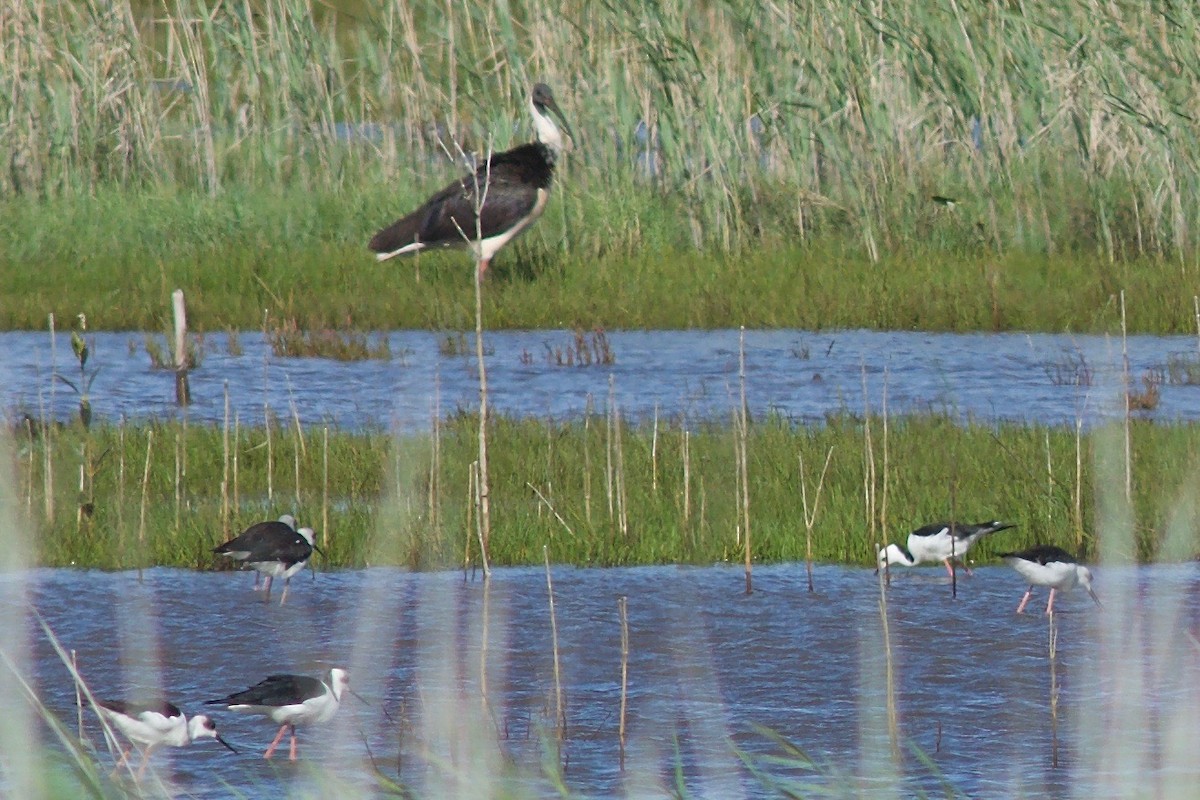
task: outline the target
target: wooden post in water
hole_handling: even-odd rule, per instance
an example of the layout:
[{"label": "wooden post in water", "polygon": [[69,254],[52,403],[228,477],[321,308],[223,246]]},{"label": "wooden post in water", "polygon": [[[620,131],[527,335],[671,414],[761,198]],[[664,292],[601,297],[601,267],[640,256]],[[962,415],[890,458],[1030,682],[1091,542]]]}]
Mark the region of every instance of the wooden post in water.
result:
[{"label": "wooden post in water", "polygon": [[172,300],[174,324],[174,349],[176,402],[180,406],[190,405],[190,391],[188,381],[188,356],[186,310],[183,290],[177,288],[172,295]]}]

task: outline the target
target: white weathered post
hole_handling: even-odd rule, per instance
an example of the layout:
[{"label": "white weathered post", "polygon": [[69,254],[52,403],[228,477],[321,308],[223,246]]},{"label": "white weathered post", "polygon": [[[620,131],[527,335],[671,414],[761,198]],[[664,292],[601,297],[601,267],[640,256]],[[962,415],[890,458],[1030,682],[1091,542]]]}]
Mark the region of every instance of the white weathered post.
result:
[{"label": "white weathered post", "polygon": [[174,323],[174,336],[175,379],[176,397],[177,405],[183,406],[190,404],[190,392],[187,372],[188,368],[187,327],[184,294],[182,289],[176,289],[172,295]]}]

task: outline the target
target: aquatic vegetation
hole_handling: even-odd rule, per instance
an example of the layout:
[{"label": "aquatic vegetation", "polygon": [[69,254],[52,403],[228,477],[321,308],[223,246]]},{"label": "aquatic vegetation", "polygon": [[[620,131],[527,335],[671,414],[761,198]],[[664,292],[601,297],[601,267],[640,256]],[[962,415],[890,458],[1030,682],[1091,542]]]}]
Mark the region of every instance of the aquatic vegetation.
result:
[{"label": "aquatic vegetation", "polygon": [[[392,562],[426,569],[464,563],[463,535],[472,528],[469,472],[476,455],[477,417],[458,412],[422,436],[295,426],[294,420],[273,420],[271,429],[171,423],[46,427],[36,424],[18,440],[19,495],[29,523],[38,533],[40,563],[126,567],[158,564],[214,569],[212,548],[252,522],[290,512],[312,523],[328,556],[325,566],[366,564],[383,494],[402,489],[418,501],[399,528],[403,545],[388,555]],[[999,543],[984,541],[972,554],[983,562],[995,552],[1047,540],[1086,553],[1093,548],[1096,467],[1090,455],[1108,428],[1087,431],[1022,424],[962,424],[942,417],[860,418],[845,416],[805,428],[776,417],[750,421],[744,436],[755,562],[806,559],[809,537],[800,513],[800,454],[814,489],[817,469],[828,459],[818,513],[811,527],[811,552],[815,560],[873,564],[878,546],[932,519],[1002,517],[1019,525]],[[723,422],[631,424],[608,412],[569,422],[495,417],[489,424],[494,525],[491,559],[496,565],[539,564],[546,543],[554,560],[584,564],[707,563],[739,559],[742,516],[737,430]],[[1155,551],[1169,517],[1160,500],[1164,489],[1179,483],[1200,444],[1200,425],[1151,423],[1130,421],[1133,504],[1137,520],[1135,556],[1144,558]],[[904,504],[864,505],[863,486],[871,475],[881,491],[904,498]],[[886,435],[888,463],[872,465],[861,456],[868,435],[879,453]]]}]

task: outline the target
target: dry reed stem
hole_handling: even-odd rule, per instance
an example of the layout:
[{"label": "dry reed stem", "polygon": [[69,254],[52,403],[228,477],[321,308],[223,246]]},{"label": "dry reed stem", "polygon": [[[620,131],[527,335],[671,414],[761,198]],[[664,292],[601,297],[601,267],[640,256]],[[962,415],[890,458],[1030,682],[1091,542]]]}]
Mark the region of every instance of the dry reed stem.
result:
[{"label": "dry reed stem", "polygon": [[140,583],[143,577],[143,564],[146,558],[145,539],[146,515],[149,497],[149,483],[152,449],[154,431],[150,428],[147,432],[146,458],[143,475],[138,536],[138,578]]},{"label": "dry reed stem", "polygon": [[[864,423],[863,431],[864,439],[864,500],[868,531],[868,541],[878,541],[877,531],[875,458],[871,430],[871,420],[865,363],[861,367],[861,373],[864,409],[863,415]],[[885,583],[890,584],[890,571],[886,562],[883,571]]]},{"label": "dry reed stem", "polygon": [[[273,504],[273,481],[274,459],[271,412],[268,397],[270,385],[269,380],[269,356],[264,352],[263,363],[263,417],[266,440],[266,473],[267,495],[268,505]],[[266,338],[266,327],[267,321],[266,312],[264,312],[264,338]]]},{"label": "dry reed stem", "polygon": [[658,483],[657,479],[658,465],[659,418],[659,403],[656,401],[654,405],[651,450],[652,478],[652,494],[657,495],[658,491]]},{"label": "dry reed stem", "polygon": [[748,596],[753,591],[752,576],[752,559],[748,467],[748,409],[746,387],[745,358],[745,327],[742,325],[739,336],[739,386],[740,390],[739,423],[737,427],[737,438],[739,477],[741,489],[741,507],[745,549],[744,554],[745,592]]},{"label": "dry reed stem", "polygon": [[1054,614],[1052,610],[1047,616],[1048,620],[1048,663],[1050,675],[1050,701],[1049,705],[1051,721],[1051,767],[1058,768],[1059,691],[1057,671],[1057,658],[1058,628]]},{"label": "dry reed stem", "polygon": [[324,425],[323,430],[322,469],[322,519],[321,530],[327,549],[332,541],[331,536],[329,517],[329,427]]},{"label": "dry reed stem", "polygon": [[1123,387],[1122,391],[1124,407],[1124,438],[1125,480],[1124,484],[1126,503],[1132,503],[1132,445],[1131,422],[1130,371],[1130,364],[1128,354],[1125,295],[1124,290],[1121,290],[1120,295],[1123,369]]},{"label": "dry reed stem", "polygon": [[591,460],[590,455],[591,420],[594,411],[592,403],[592,397],[589,393],[587,400],[584,417],[583,456],[583,482],[585,519],[589,528],[592,524]]},{"label": "dry reed stem", "polygon": [[475,517],[477,538],[481,549],[481,560],[485,579],[490,579],[491,571],[485,531],[482,515],[483,506],[480,464],[476,461],[473,465],[475,499],[476,512]]},{"label": "dry reed stem", "polygon": [[116,506],[117,520],[118,552],[123,556],[124,552],[125,521],[124,516],[125,492],[125,477],[126,473],[125,458],[125,420],[123,416],[118,426],[118,463],[117,486],[117,502]]},{"label": "dry reed stem", "polygon": [[893,757],[898,759],[900,755],[898,720],[895,686],[895,668],[890,635],[886,586],[886,569],[878,580],[879,594],[879,606],[886,670],[886,707],[889,741]]},{"label": "dry reed stem", "polygon": [[619,743],[619,769],[624,772],[625,764],[626,738],[626,725],[628,690],[629,630],[628,626],[627,597],[623,595],[618,598],[618,611],[621,630],[621,690],[618,733]]},{"label": "dry reed stem", "polygon": [[435,533],[439,532],[440,526],[439,512],[441,457],[440,393],[440,366],[435,370],[433,408],[431,424],[432,432],[432,441],[429,478],[428,509],[431,528]]},{"label": "dry reed stem", "polygon": [[[77,713],[77,733],[80,741],[86,741],[83,714],[83,703],[82,692],[77,682],[74,687]],[[78,663],[76,650],[72,648],[70,652],[71,667],[77,674],[78,670]]]},{"label": "dry reed stem", "polygon": [[525,485],[537,495],[539,499],[570,535],[575,538],[574,532],[570,526],[557,510],[547,497],[535,486],[531,483],[527,481]]},{"label": "dry reed stem", "polygon": [[222,541],[229,541],[231,532],[230,485],[231,453],[230,436],[230,426],[231,404],[228,380],[225,380],[223,389],[224,409],[222,429],[222,471],[221,494],[221,523],[223,537]]},{"label": "dry reed stem", "polygon": [[241,512],[240,500],[239,465],[240,437],[240,414],[235,412],[234,417],[234,432],[232,450],[232,501],[235,512],[240,518]]},{"label": "dry reed stem", "polygon": [[174,525],[175,536],[179,536],[182,523],[182,475],[183,443],[181,434],[176,432],[174,440]]},{"label": "dry reed stem", "polygon": [[[551,631],[556,711],[556,735],[560,749],[566,734],[566,721],[562,680],[554,595],[548,551],[548,545],[543,545]],[[561,757],[561,748],[558,756]]]},{"label": "dry reed stem", "polygon": [[[42,434],[44,459],[43,482],[44,517],[47,525],[53,525],[55,518],[55,506],[54,499],[56,494],[53,490],[53,449],[51,445],[51,436],[54,429],[46,410],[42,408],[43,429]],[[55,320],[54,313],[49,313],[48,322],[51,344],[51,370],[53,375],[57,372]],[[56,381],[50,380],[50,410],[54,409]],[[41,397],[39,390],[39,402]]]},{"label": "dry reed stem", "polygon": [[812,536],[824,482],[834,447],[830,446],[821,472],[815,494],[813,505],[810,512],[807,496],[806,481],[803,454],[798,452],[800,479],[802,493],[802,502],[806,532],[806,567],[808,592],[814,592],[813,569]]},{"label": "dry reed stem", "polygon": [[467,504],[465,510],[465,537],[463,562],[464,580],[470,565],[470,549],[472,536],[477,534],[474,523],[477,507],[477,494],[475,486],[476,476],[476,462],[472,461],[468,469],[468,481]]}]

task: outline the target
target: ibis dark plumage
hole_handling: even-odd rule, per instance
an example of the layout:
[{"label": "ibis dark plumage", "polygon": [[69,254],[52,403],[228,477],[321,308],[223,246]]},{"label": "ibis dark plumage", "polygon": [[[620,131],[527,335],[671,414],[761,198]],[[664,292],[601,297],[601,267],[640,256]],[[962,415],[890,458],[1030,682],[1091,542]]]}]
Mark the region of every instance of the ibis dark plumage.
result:
[{"label": "ibis dark plumage", "polygon": [[[212,720],[205,715],[196,715],[189,720],[177,706],[164,700],[138,701],[112,700],[97,700],[97,709],[100,715],[119,731],[134,745],[141,745],[143,749],[142,761],[137,773],[137,780],[141,779],[153,750],[160,746],[183,747],[198,739],[213,738],[233,752],[238,752],[220,736]],[[125,751],[116,766],[118,770],[125,764],[133,747]]]},{"label": "ibis dark plumage", "polygon": [[288,674],[271,675],[254,686],[220,699],[205,701],[209,705],[225,705],[230,711],[265,715],[281,726],[276,736],[264,754],[264,758],[271,758],[286,732],[291,732],[290,760],[296,760],[296,726],[326,722],[337,712],[343,695],[349,688],[348,671],[333,667],[322,679]]},{"label": "ibis dark plumage", "polygon": [[921,562],[941,561],[952,575],[951,559],[961,560],[972,546],[980,539],[989,534],[1015,527],[1015,525],[998,521],[974,524],[938,522],[920,527],[909,534],[906,546],[891,544],[878,552],[878,568],[882,569],[889,564],[913,566]]},{"label": "ibis dark plumage", "polygon": [[556,116],[569,136],[571,131],[548,86],[540,82],[533,87],[530,97],[536,140],[490,156],[476,171],[453,182],[430,198],[424,205],[380,231],[371,240],[369,246],[379,261],[432,248],[469,247],[475,255],[480,280],[493,256],[541,215],[549,197],[556,161],[564,148],[563,132],[555,120]]},{"label": "ibis dark plumage", "polygon": [[313,529],[308,527],[294,528],[295,520],[288,514],[277,520],[255,523],[236,537],[214,548],[213,552],[240,561],[267,576],[264,602],[269,601],[272,578],[282,577],[285,581],[285,588],[279,604],[284,605],[291,576],[304,568],[314,551],[325,555],[315,544]]}]

